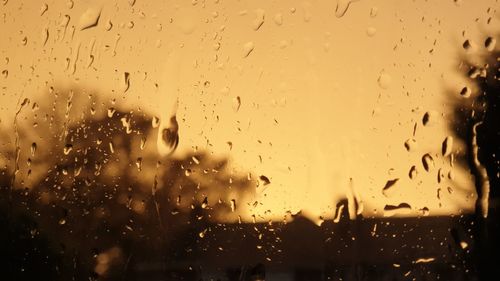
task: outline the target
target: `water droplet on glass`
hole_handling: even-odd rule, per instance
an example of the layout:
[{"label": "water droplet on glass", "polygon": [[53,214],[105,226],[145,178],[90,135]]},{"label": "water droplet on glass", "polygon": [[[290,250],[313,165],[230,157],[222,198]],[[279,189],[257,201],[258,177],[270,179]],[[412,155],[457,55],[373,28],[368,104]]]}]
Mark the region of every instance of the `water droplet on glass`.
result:
[{"label": "water droplet on glass", "polygon": [[442,145],[442,155],[445,157],[449,156],[451,154],[453,147],[453,137],[451,136],[447,136],[443,142]]},{"label": "water droplet on glass", "polygon": [[279,13],[275,15],[273,19],[276,25],[281,26],[283,23],[283,17],[281,13]]},{"label": "water droplet on glass", "polygon": [[263,183],[264,186],[269,184],[271,183],[268,177],[267,177],[263,175],[262,174],[259,178]]},{"label": "water droplet on glass", "polygon": [[200,238],[204,238],[206,236],[207,230],[208,229],[206,229],[202,231],[198,234]]},{"label": "water droplet on glass", "polygon": [[460,92],[460,95],[465,98],[469,98],[471,96],[472,92],[470,89],[471,88],[465,87],[464,86]]},{"label": "water droplet on glass", "polygon": [[390,86],[392,81],[392,77],[388,74],[384,72],[381,72],[379,77],[377,81],[380,87],[380,88],[384,89],[388,89]]},{"label": "water droplet on glass", "polygon": [[465,50],[470,50],[472,47],[470,40],[465,40],[462,45]]},{"label": "water droplet on glass", "polygon": [[201,207],[202,209],[206,209],[208,206],[208,197],[205,197],[203,201],[202,202]]},{"label": "water droplet on glass", "polygon": [[245,58],[249,56],[252,51],[254,50],[254,46],[255,47],[253,42],[252,41],[245,43],[243,46],[243,58]]},{"label": "water droplet on glass", "polygon": [[130,73],[128,72],[124,72],[124,75],[122,76],[123,80],[122,81],[122,91],[125,92],[129,89],[130,85]]},{"label": "water droplet on glass", "polygon": [[370,11],[370,17],[374,18],[375,17],[377,16],[378,12],[378,8],[376,7],[372,7]]},{"label": "water droplet on glass", "polygon": [[436,124],[437,119],[438,115],[438,113],[434,111],[429,111],[425,113],[422,118],[422,124],[425,126],[431,126],[435,124]]},{"label": "water droplet on glass", "polygon": [[345,204],[338,204],[336,209],[336,213],[335,213],[333,222],[336,223],[338,223],[339,222],[343,212],[343,210],[345,206]]},{"label": "water droplet on glass", "polygon": [[369,37],[373,37],[376,33],[376,31],[377,31],[375,27],[368,27],[366,31],[366,33]]},{"label": "water droplet on glass", "polygon": [[142,171],[142,157],[138,157],[135,164],[136,164],[136,166],[138,170],[138,171]]},{"label": "water droplet on glass", "polygon": [[192,156],[192,158],[191,158],[195,164],[198,164],[196,165],[200,164],[200,163],[199,159],[195,156]]},{"label": "water droplet on glass", "polygon": [[49,31],[47,27],[45,27],[42,31],[41,35],[41,39],[44,46],[45,46],[48,40],[49,36]]},{"label": "water droplet on glass", "polygon": [[256,16],[254,20],[253,21],[252,26],[255,31],[259,30],[262,25],[264,24],[265,18],[265,11],[261,9],[257,9],[255,12]]},{"label": "water droplet on glass", "polygon": [[66,144],[63,150],[64,154],[67,155],[72,151],[73,147],[73,145],[71,144]]},{"label": "water droplet on glass", "polygon": [[160,123],[160,119],[158,117],[154,116],[152,119],[152,126],[153,128],[157,128],[158,127]]},{"label": "water droplet on glass", "polygon": [[404,144],[405,149],[410,152],[411,151],[415,151],[418,146],[418,145],[415,139],[411,138],[413,139],[407,139]]},{"label": "water droplet on glass", "polygon": [[112,29],[113,25],[112,21],[111,20],[107,20],[104,27],[106,31],[110,31]]},{"label": "water droplet on glass", "polygon": [[398,214],[406,214],[410,213],[411,209],[411,206],[407,203],[400,203],[400,204],[396,206],[394,205],[385,205],[384,210],[384,216],[388,217],[391,216]]},{"label": "water droplet on glass", "polygon": [[83,30],[91,28],[97,26],[101,13],[101,9],[97,9],[89,8],[80,16],[79,25],[80,30]]},{"label": "water droplet on glass", "polygon": [[110,118],[112,118],[114,114],[116,111],[117,110],[113,107],[109,107],[111,108],[108,108],[107,112],[107,116]]},{"label": "water droplet on glass", "polygon": [[129,117],[122,117],[120,120],[122,124],[122,126],[126,129],[126,133],[129,134],[132,132],[131,123],[131,118]]},{"label": "water droplet on glass", "polygon": [[146,139],[147,141],[146,137],[142,136],[141,138],[140,145],[140,149],[142,150],[144,149],[146,144]]},{"label": "water droplet on glass", "polygon": [[490,51],[490,52],[494,50],[496,45],[496,39],[491,37],[489,37],[485,40],[484,44],[485,48],[489,51]]},{"label": "water droplet on glass", "polygon": [[397,179],[389,180],[387,181],[382,191],[382,194],[387,197],[389,194],[390,189],[392,189],[396,184],[399,180],[399,178],[395,178]]},{"label": "water droplet on glass", "polygon": [[165,124],[160,127],[160,131],[158,135],[158,143],[159,153],[164,156],[172,154],[176,149],[178,145],[179,141],[178,129],[179,129],[178,123],[175,115],[172,115],[168,121],[165,121]]},{"label": "water droplet on glass", "polygon": [[69,8],[67,9],[72,9],[74,5],[74,2],[72,0],[68,0],[70,1],[67,1],[66,6]]},{"label": "water droplet on glass", "polygon": [[415,179],[418,173],[416,167],[417,166],[412,166],[410,169],[408,174],[409,178],[413,180],[414,179]]},{"label": "water droplet on glass", "polygon": [[424,216],[428,216],[430,212],[429,209],[430,208],[424,207],[423,208],[419,210],[422,215]]},{"label": "water droplet on glass", "polygon": [[336,4],[335,14],[337,18],[339,18],[343,17],[346,13],[348,9],[352,3],[357,1],[359,0],[337,0],[337,6]]},{"label": "water droplet on glass", "polygon": [[48,9],[48,4],[45,3],[41,6],[40,11],[40,16],[42,16]]},{"label": "water droplet on glass", "polygon": [[231,211],[232,212],[234,212],[236,208],[236,201],[235,199],[231,199],[230,203]]},{"label": "water droplet on glass", "polygon": [[31,146],[30,152],[31,150],[31,156],[34,157],[37,149],[37,145],[34,141]]},{"label": "water droplet on glass", "polygon": [[66,224],[66,220],[63,218],[61,219],[60,219],[58,223],[60,224],[58,225],[65,225]]},{"label": "water droplet on glass", "polygon": [[233,110],[236,112],[238,112],[241,106],[241,100],[240,96],[236,96],[238,97],[233,98]]},{"label": "water droplet on glass", "polygon": [[424,169],[428,172],[432,169],[433,169],[435,165],[432,156],[429,154],[425,154],[422,158],[422,162]]}]

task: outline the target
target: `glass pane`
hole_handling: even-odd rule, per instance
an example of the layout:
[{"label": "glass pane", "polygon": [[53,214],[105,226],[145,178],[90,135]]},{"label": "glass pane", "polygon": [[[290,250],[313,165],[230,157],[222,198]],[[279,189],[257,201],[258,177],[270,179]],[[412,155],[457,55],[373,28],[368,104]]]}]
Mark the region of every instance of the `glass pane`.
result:
[{"label": "glass pane", "polygon": [[499,92],[498,1],[377,1],[341,0],[327,1],[184,1],[104,0],[28,2],[1,0],[0,85],[0,220],[5,229],[0,235],[6,270],[0,273],[7,280],[331,280],[494,280],[498,273],[500,225],[499,217],[500,137],[498,122]]}]

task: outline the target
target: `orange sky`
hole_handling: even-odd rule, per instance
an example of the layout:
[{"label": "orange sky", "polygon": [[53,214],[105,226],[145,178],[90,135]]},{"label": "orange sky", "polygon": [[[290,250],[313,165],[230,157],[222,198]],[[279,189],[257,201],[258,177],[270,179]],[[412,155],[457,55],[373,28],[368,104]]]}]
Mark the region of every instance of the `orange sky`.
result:
[{"label": "orange sky", "polygon": [[[475,202],[459,192],[444,194],[439,201],[435,191],[449,187],[473,193],[473,180],[466,169],[449,166],[449,160],[440,155],[442,141],[452,133],[446,128],[451,105],[461,98],[458,94],[465,82],[459,78],[458,68],[462,42],[467,38],[473,42],[472,53],[481,51],[486,34],[494,35],[500,28],[496,1],[353,1],[343,16],[335,12],[337,1],[160,1],[121,1],[116,4],[109,1],[48,1],[28,4],[12,0],[0,7],[2,36],[0,70],[8,70],[8,76],[1,76],[0,116],[3,126],[11,123],[18,99],[27,97],[34,101],[42,99],[47,85],[76,83],[99,91],[123,106],[138,108],[166,119],[178,97],[179,102],[178,115],[181,142],[176,153],[180,155],[196,146],[231,157],[235,170],[251,170],[253,176],[265,175],[272,181],[263,193],[257,188],[257,198],[262,204],[241,214],[248,220],[253,213],[261,220],[282,218],[286,211],[296,212],[301,210],[312,219],[333,217],[337,200],[354,192],[365,203],[364,215],[384,215],[383,206],[409,203],[413,209],[406,215],[420,215],[424,206],[434,215],[455,213],[472,208]],[[425,172],[420,159],[427,152],[434,158],[435,166],[430,172]],[[407,152],[403,143],[413,135],[414,122],[418,123],[415,138],[417,145]],[[400,178],[388,196],[381,193],[386,181]],[[438,185],[436,173],[441,168],[444,175],[453,169],[454,181],[446,178]],[[421,120],[425,112],[432,112],[431,124],[423,128]],[[123,77],[125,72],[130,73],[130,87],[124,94]],[[407,174],[413,164],[419,172],[416,179],[410,180]],[[455,138],[454,152],[464,146]],[[97,26],[86,28],[100,14]],[[448,89],[456,91],[457,96],[446,95]],[[340,11],[347,1],[339,0]],[[230,152],[227,141],[234,143]]]}]

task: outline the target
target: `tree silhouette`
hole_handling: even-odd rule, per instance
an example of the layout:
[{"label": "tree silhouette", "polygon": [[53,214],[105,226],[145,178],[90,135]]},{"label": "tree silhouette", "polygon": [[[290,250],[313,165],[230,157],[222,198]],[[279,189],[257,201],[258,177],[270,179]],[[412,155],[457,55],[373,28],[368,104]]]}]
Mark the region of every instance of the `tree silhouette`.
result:
[{"label": "tree silhouette", "polygon": [[[456,104],[453,121],[450,125],[457,135],[461,139],[467,144],[467,150],[459,159],[462,165],[469,167],[476,180],[476,189],[478,197],[476,208],[475,233],[476,247],[475,256],[481,280],[490,280],[491,276],[496,276],[500,275],[500,270],[496,264],[500,256],[500,245],[498,239],[500,235],[499,211],[498,204],[500,197],[500,128],[499,124],[500,116],[500,58],[500,51],[485,51],[478,57],[464,56],[460,57],[463,62],[461,69],[470,84],[459,93],[466,97]],[[488,37],[485,41],[485,50],[492,44],[494,38]],[[477,89],[476,93],[471,94],[472,89]],[[484,205],[481,201],[490,203]],[[483,181],[487,178],[487,182]]]},{"label": "tree silhouette", "polygon": [[104,102],[94,92],[76,87],[50,87],[39,102],[24,100],[19,102],[14,128],[4,128],[0,133],[6,144],[1,149],[3,165],[0,175],[2,189],[0,220],[7,225],[7,237],[2,237],[2,241],[13,241],[6,251],[10,256],[4,264],[11,268],[8,274],[19,280],[45,279],[50,280],[86,280],[98,278],[113,280],[135,280],[135,269],[150,261],[164,260],[167,267],[163,271],[185,270],[186,266],[175,263],[185,255],[196,256],[196,239],[202,239],[208,225],[221,218],[236,222],[238,218],[238,206],[251,191],[248,178],[230,169],[227,159],[199,150],[175,157],[160,159],[155,151],[157,129],[153,128],[157,120],[139,109],[128,111],[119,108],[114,101]]}]

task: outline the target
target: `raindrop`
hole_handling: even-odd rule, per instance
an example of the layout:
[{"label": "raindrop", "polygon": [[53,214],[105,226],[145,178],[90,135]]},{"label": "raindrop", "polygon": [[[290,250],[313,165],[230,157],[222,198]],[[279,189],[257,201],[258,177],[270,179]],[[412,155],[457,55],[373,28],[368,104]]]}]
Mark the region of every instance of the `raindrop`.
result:
[{"label": "raindrop", "polygon": [[256,16],[252,24],[252,26],[255,31],[259,30],[262,25],[264,24],[265,18],[265,11],[261,9],[255,10]]},{"label": "raindrop", "polygon": [[105,23],[105,27],[104,25],[106,31],[110,31],[112,29],[113,25],[111,21],[112,20],[107,20],[106,25]]},{"label": "raindrop", "polygon": [[263,183],[264,186],[269,184],[271,183],[268,177],[267,177],[263,175],[262,174],[259,178]]},{"label": "raindrop", "polygon": [[153,128],[157,128],[159,126],[160,120],[158,117],[154,116],[152,119],[152,126]]},{"label": "raindrop", "polygon": [[110,118],[112,118],[114,114],[116,111],[117,110],[113,107],[109,107],[111,108],[108,108],[107,112],[107,116]]},{"label": "raindrop", "polygon": [[463,87],[461,91],[460,90],[460,95],[465,98],[467,98],[471,96],[472,92],[470,89],[471,88],[466,87]]},{"label": "raindrop", "polygon": [[428,216],[430,212],[428,207],[423,207],[423,208],[419,210],[422,215],[424,216]]},{"label": "raindrop", "polygon": [[397,179],[389,180],[387,181],[382,191],[383,195],[387,197],[390,189],[395,186],[395,185],[399,180],[399,178],[395,178]]},{"label": "raindrop", "polygon": [[196,165],[200,164],[200,162],[198,158],[194,156],[191,157],[191,158],[195,164],[198,164]]},{"label": "raindrop", "polygon": [[205,197],[203,201],[202,202],[201,207],[202,209],[206,209],[208,206],[208,197]]},{"label": "raindrop", "polygon": [[48,4],[45,3],[41,6],[40,11],[40,16],[44,15],[44,14],[48,9]]},{"label": "raindrop", "polygon": [[422,118],[422,124],[425,126],[431,126],[435,124],[436,122],[437,117],[438,113],[434,111],[427,111]]},{"label": "raindrop", "polygon": [[140,145],[140,149],[142,150],[144,149],[146,144],[146,139],[147,141],[146,137],[142,136],[141,138]]},{"label": "raindrop", "polygon": [[200,238],[204,238],[206,236],[207,230],[208,229],[206,229],[202,231],[198,234]]},{"label": "raindrop", "polygon": [[58,225],[65,225],[66,224],[66,220],[63,218],[61,218],[58,223],[60,224]]},{"label": "raindrop", "polygon": [[170,117],[168,124],[161,129],[158,135],[158,144],[159,152],[163,155],[169,155],[173,153],[176,149],[178,145],[179,141],[178,129],[179,129],[177,120],[175,115]]},{"label": "raindrop", "polygon": [[42,30],[41,37],[42,41],[44,46],[45,46],[48,40],[49,36],[49,31],[47,27],[46,27]]},{"label": "raindrop", "polygon": [[233,110],[236,112],[238,112],[241,106],[241,100],[240,96],[236,96],[238,97],[233,98]]},{"label": "raindrop", "polygon": [[422,158],[422,162],[424,169],[428,172],[435,166],[434,161],[431,155],[429,154],[425,154]]},{"label": "raindrop", "polygon": [[465,40],[462,45],[465,50],[467,50],[471,49],[472,46],[470,41],[469,40]]},{"label": "raindrop", "polygon": [[376,31],[377,31],[375,27],[368,27],[366,31],[366,33],[369,37],[373,37],[376,33]]},{"label": "raindrop", "polygon": [[243,45],[243,58],[245,58],[249,56],[252,51],[254,50],[254,46],[255,47],[253,42],[251,41],[248,42]]},{"label": "raindrop", "polygon": [[490,51],[490,52],[494,50],[496,45],[496,39],[491,37],[489,37],[485,40],[484,44],[485,48],[489,51]]},{"label": "raindrop", "polygon": [[384,210],[384,216],[388,217],[397,214],[408,214],[411,210],[411,206],[407,203],[400,203],[400,204],[396,206],[394,205],[385,205]]},{"label": "raindrop", "polygon": [[129,134],[132,132],[131,125],[131,118],[129,117],[122,117],[120,120],[122,124],[122,126],[126,129],[126,133]]},{"label": "raindrop", "polygon": [[337,18],[339,18],[343,17],[346,13],[351,3],[358,1],[359,0],[337,0],[337,6],[336,4],[335,14]]},{"label": "raindrop", "polygon": [[345,204],[340,204],[338,205],[337,206],[337,207],[333,222],[336,223],[338,223],[339,222],[343,212],[343,210],[345,206]]},{"label": "raindrop", "polygon": [[279,13],[274,16],[274,21],[276,25],[281,26],[283,23],[283,17],[281,13]]},{"label": "raindrop", "polygon": [[139,172],[142,171],[142,157],[138,157],[135,163]]},{"label": "raindrop", "polygon": [[380,88],[384,89],[388,89],[390,86],[392,81],[392,77],[388,74],[384,72],[381,72],[379,77],[377,81],[380,87]]},{"label": "raindrop", "polygon": [[31,156],[34,157],[37,149],[37,145],[34,141],[31,146],[30,152],[31,150]]},{"label": "raindrop", "polygon": [[370,11],[370,16],[373,18],[377,16],[378,12],[378,8],[376,7],[372,7]]},{"label": "raindrop", "polygon": [[415,179],[418,173],[416,168],[417,167],[413,165],[410,169],[408,174],[409,178],[413,180],[414,179]]},{"label": "raindrop", "polygon": [[236,201],[235,199],[231,199],[230,203],[231,211],[232,212],[234,212],[236,208]]},{"label": "raindrop", "polygon": [[80,16],[79,25],[80,30],[83,30],[91,28],[97,26],[101,13],[101,9],[97,9],[89,8]]},{"label": "raindrop", "polygon": [[443,142],[442,145],[442,155],[445,157],[449,156],[451,154],[453,147],[453,137],[451,136],[447,136]]},{"label": "raindrop", "polygon": [[122,91],[125,92],[129,89],[130,85],[130,73],[128,72],[124,72],[122,83]]},{"label": "raindrop", "polygon": [[64,154],[67,155],[72,151],[73,147],[73,145],[71,144],[66,144],[63,150]]},{"label": "raindrop", "polygon": [[66,4],[66,6],[69,8],[67,9],[72,9],[74,5],[74,2],[71,0],[69,0]]},{"label": "raindrop", "polygon": [[413,151],[418,147],[417,143],[415,139],[407,139],[404,144],[404,146],[408,152]]}]

